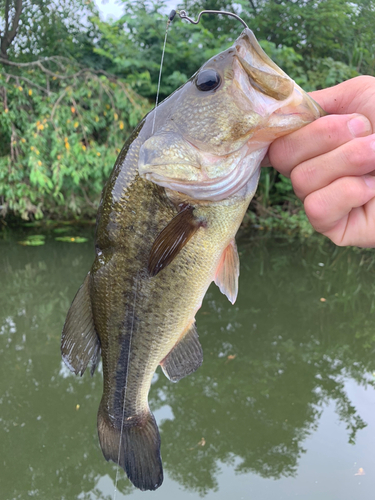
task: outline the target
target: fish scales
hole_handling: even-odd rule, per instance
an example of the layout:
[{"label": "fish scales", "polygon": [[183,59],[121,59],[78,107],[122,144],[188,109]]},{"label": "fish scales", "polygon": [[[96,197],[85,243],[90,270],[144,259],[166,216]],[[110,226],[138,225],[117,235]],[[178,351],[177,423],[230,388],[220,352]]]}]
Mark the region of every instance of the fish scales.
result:
[{"label": "fish scales", "polygon": [[195,315],[211,282],[215,282],[233,304],[236,299],[238,287],[239,261],[235,243],[235,236],[258,183],[261,162],[272,140],[304,125],[324,114],[323,110],[279,68],[263,52],[251,31],[246,29],[231,48],[212,58],[183,86],[158,106],[154,124],[154,110],[144,118],[123,147],[102,195],[97,221],[95,262],[71,305],[62,333],[62,356],[71,370],[82,375],[89,363],[93,374],[101,353],[103,364],[103,393],[98,413],[98,431],[100,444],[105,458],[121,465],[134,485],[143,490],[155,490],[163,481],[159,431],[148,404],[148,395],[153,375],[159,363],[169,380],[176,381],[196,370],[203,359],[195,323]]}]

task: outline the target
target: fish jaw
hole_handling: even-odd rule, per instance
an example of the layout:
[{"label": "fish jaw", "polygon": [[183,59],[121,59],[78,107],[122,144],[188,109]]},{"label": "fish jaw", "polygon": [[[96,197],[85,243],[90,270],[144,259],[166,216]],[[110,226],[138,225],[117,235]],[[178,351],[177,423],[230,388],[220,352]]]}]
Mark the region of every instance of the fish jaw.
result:
[{"label": "fish jaw", "polygon": [[[258,182],[261,162],[266,155],[269,145],[277,138],[292,132],[308,124],[324,114],[319,105],[291,79],[291,94],[281,101],[277,101],[272,97],[255,90],[248,79],[244,78],[242,63],[237,63],[239,91],[244,97],[244,110],[248,104],[250,95],[252,100],[251,107],[260,116],[259,125],[252,130],[247,142],[237,150],[225,155],[215,155],[203,151],[180,136],[175,143],[176,134],[162,133],[162,145],[158,146],[159,139],[157,135],[151,138],[155,154],[150,156],[147,141],[141,148],[138,167],[141,176],[165,188],[182,193],[193,199],[216,202],[220,201],[240,193],[246,188],[247,193]],[[174,157],[172,151],[178,151]]]},{"label": "fish jaw", "polygon": [[237,60],[234,64],[234,79],[238,86],[239,93],[242,97],[242,106],[245,111],[249,109],[259,115],[263,120],[252,138],[255,144],[258,139],[269,143],[278,138],[302,127],[322,116],[326,115],[325,111],[298,85],[280,68],[275,64],[263,50],[250,29],[245,29],[235,43]]},{"label": "fish jaw", "polygon": [[255,193],[259,178],[260,172],[260,164],[268,149],[268,145],[259,149],[250,152],[248,147],[242,147],[243,151],[242,158],[236,163],[234,168],[228,174],[210,179],[206,174],[205,178],[200,178],[198,182],[175,179],[166,177],[156,172],[148,172],[144,174],[146,179],[172,191],[176,191],[185,195],[194,200],[217,202],[228,198],[246,189],[247,193],[251,189]]},{"label": "fish jaw", "polygon": [[[276,139],[298,129],[325,114],[321,107],[267,56],[250,30],[246,28],[231,48],[208,61],[197,74],[208,69],[217,71],[223,82],[222,87],[205,95],[196,88],[194,77],[181,90],[181,99],[176,95],[178,104],[170,116],[170,120],[162,130],[158,130],[141,146],[138,165],[139,174],[148,180],[168,189],[176,191],[196,200],[217,202],[243,192],[248,183],[251,190],[255,179],[259,178],[260,166],[270,144]],[[179,112],[179,107],[184,99],[190,103]],[[186,125],[188,120],[192,120],[191,128]],[[203,129],[201,135],[199,129],[200,123]],[[185,115],[184,121],[178,113]],[[207,116],[202,117],[202,109]]]}]

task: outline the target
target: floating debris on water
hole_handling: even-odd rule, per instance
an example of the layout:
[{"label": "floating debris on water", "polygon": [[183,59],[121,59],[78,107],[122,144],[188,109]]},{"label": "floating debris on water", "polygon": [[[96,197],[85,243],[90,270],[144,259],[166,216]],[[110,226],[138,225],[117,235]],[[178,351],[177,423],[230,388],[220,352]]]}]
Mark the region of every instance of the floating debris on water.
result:
[{"label": "floating debris on water", "polygon": [[71,236],[63,236],[59,237],[55,237],[55,240],[58,241],[70,243],[83,243],[88,241],[88,238],[83,237]]},{"label": "floating debris on water", "polygon": [[363,468],[359,468],[357,472],[353,475],[357,476],[361,476],[365,475],[365,472]]},{"label": "floating debris on water", "polygon": [[45,235],[29,235],[25,240],[19,241],[17,243],[23,246],[40,246],[45,244]]}]

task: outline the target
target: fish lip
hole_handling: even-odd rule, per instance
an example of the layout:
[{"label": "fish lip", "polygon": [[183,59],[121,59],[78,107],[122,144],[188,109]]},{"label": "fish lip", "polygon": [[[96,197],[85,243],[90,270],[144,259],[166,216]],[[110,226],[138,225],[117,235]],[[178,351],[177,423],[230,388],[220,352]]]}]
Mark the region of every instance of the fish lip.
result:
[{"label": "fish lip", "polygon": [[290,78],[265,52],[260,45],[254,34],[250,28],[245,28],[234,44],[237,53],[242,57],[239,49],[243,49],[243,58],[247,63],[256,68],[264,71],[265,67],[272,70],[272,74],[276,74],[285,77]]},{"label": "fish lip", "polygon": [[[256,63],[260,61],[254,61],[254,67],[256,71],[261,71],[266,79],[268,74],[271,79],[271,84],[268,88],[267,82],[263,89],[261,79],[259,85],[254,81],[252,73],[252,66],[246,58],[236,54],[237,67],[235,71],[242,93],[247,96],[251,95],[256,98],[252,100],[253,110],[261,116],[272,122],[274,120],[280,120],[284,117],[295,117],[295,128],[293,124],[286,134],[311,122],[317,118],[326,114],[319,104],[315,101],[299,86],[287,75],[281,69],[277,73],[273,67],[266,64],[261,68]],[[276,87],[272,88],[272,77],[275,77]],[[241,69],[248,78],[240,76]],[[281,93],[280,95],[277,86],[281,85]]]},{"label": "fish lip", "polygon": [[281,116],[291,116],[295,115],[301,117],[306,116],[306,120],[303,122],[307,124],[318,118],[327,114],[315,100],[298,85],[294,81],[294,87],[293,92],[299,95],[301,99],[300,103],[296,106],[294,112],[286,112],[286,107],[294,105],[291,103],[289,103],[285,106],[281,106],[279,109],[275,110],[274,115]]}]

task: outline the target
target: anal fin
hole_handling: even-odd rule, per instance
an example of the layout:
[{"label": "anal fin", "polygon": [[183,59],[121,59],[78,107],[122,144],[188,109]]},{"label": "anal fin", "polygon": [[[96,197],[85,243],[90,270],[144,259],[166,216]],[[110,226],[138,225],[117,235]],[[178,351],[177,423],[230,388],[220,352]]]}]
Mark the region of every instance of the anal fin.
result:
[{"label": "anal fin", "polygon": [[89,284],[90,274],[88,274],[76,295],[71,305],[66,318],[62,333],[61,344],[61,352],[63,360],[70,370],[76,374],[82,375],[86,369],[89,362],[91,362],[91,376],[93,374],[100,358],[100,342],[95,329],[92,313],[90,296],[89,295]]},{"label": "anal fin", "polygon": [[201,345],[198,339],[198,335],[194,321],[185,334],[162,361],[160,364],[164,373],[171,381],[176,382],[197,370],[201,365],[203,361],[203,353]]},{"label": "anal fin", "polygon": [[236,300],[238,291],[239,263],[239,258],[236,245],[234,238],[225,249],[221,257],[214,280],[216,285],[217,285],[222,293],[226,295],[229,301],[234,304]]}]

